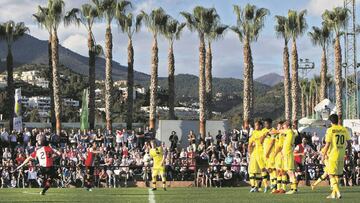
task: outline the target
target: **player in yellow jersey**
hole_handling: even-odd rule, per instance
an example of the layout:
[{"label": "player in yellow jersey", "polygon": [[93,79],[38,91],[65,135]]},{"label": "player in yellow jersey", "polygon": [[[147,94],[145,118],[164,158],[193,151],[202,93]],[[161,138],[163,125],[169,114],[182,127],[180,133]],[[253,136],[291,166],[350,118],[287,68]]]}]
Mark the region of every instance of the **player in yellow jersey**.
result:
[{"label": "player in yellow jersey", "polygon": [[164,166],[166,155],[163,151],[162,147],[161,146],[157,147],[155,142],[153,140],[151,143],[151,148],[149,153],[151,158],[153,159],[152,178],[153,189],[151,190],[157,190],[156,185],[157,178],[160,174],[162,180],[163,186],[163,188],[166,192],[166,181],[165,166]]},{"label": "player in yellow jersey", "polygon": [[249,177],[251,185],[251,189],[250,192],[258,192],[258,187],[257,180],[261,180],[260,176],[261,172],[265,172],[265,164],[263,158],[264,158],[263,153],[263,148],[262,143],[264,138],[262,129],[262,125],[261,121],[257,121],[254,126],[255,128],[252,133],[251,137],[249,138],[248,151],[250,156],[249,171]]},{"label": "player in yellow jersey", "polygon": [[276,178],[275,159],[275,149],[276,133],[276,129],[272,127],[272,120],[270,119],[266,119],[265,122],[265,128],[266,136],[264,140],[263,147],[264,145],[264,158],[267,171],[270,177],[270,181],[271,185],[270,189],[273,191],[271,192],[275,191],[276,185]]},{"label": "player in yellow jersey", "polygon": [[283,157],[281,151],[282,153],[283,144],[285,136],[284,135],[282,132],[282,126],[284,122],[282,121],[280,121],[277,126],[277,130],[278,131],[274,132],[275,136],[275,142],[274,146],[275,150],[274,155],[275,159],[276,177],[276,186],[277,186],[275,191],[271,192],[274,194],[281,193],[285,193],[286,186],[287,180],[287,176],[283,169]]},{"label": "player in yellow jersey", "polygon": [[283,132],[285,136],[282,149],[283,163],[283,169],[288,175],[290,180],[291,186],[291,190],[285,193],[288,194],[293,194],[297,192],[297,181],[295,177],[294,170],[295,170],[294,163],[294,149],[295,135],[293,131],[290,127],[290,123],[289,121],[285,121],[283,125]]},{"label": "player in yellow jersey", "polygon": [[338,115],[333,114],[328,117],[331,122],[331,127],[327,131],[325,137],[325,141],[326,143],[323,151],[323,155],[328,161],[327,171],[329,175],[330,179],[330,183],[332,187],[332,193],[327,198],[333,199],[337,198],[340,199],[341,195],[339,189],[338,176],[342,176],[343,172],[344,164],[344,159],[346,151],[345,148],[346,146],[348,148],[347,152],[350,153],[351,151],[351,147],[350,136],[348,130],[344,127],[338,124],[339,120]]},{"label": "player in yellow jersey", "polygon": [[275,135],[270,133],[276,130],[272,127],[272,121],[269,117],[268,119],[265,119],[264,124],[263,132],[264,138],[263,145],[264,153],[264,157],[265,167],[267,171],[264,173],[262,173],[263,181],[264,187],[265,185],[264,193],[266,193],[268,188],[268,185],[267,180],[270,175],[271,190],[274,190],[275,186],[274,180],[275,182],[276,180],[275,163],[275,158],[273,155],[275,151],[274,149]]}]

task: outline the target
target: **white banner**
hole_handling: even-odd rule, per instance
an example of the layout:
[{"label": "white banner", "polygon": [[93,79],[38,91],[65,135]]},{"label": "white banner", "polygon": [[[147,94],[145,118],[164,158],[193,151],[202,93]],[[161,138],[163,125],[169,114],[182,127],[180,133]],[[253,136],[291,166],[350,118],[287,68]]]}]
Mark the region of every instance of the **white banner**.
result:
[{"label": "white banner", "polygon": [[19,88],[15,90],[15,99],[14,112],[13,125],[13,129],[17,131],[21,131],[22,129],[22,123],[21,106],[21,88]]}]

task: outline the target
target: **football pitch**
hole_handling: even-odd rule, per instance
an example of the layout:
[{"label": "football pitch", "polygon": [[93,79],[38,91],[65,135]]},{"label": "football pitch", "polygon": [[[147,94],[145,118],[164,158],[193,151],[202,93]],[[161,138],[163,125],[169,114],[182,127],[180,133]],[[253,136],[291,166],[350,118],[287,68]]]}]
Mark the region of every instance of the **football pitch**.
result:
[{"label": "football pitch", "polygon": [[341,188],[343,198],[340,200],[327,200],[326,196],[330,194],[329,187],[320,187],[313,191],[308,187],[302,187],[298,194],[291,195],[279,194],[249,193],[249,188],[245,187],[239,187],[235,188],[170,188],[166,191],[160,190],[153,192],[146,188],[121,188],[113,189],[107,188],[95,189],[91,192],[88,192],[84,189],[50,189],[44,197],[39,194],[42,189],[0,189],[0,202],[97,202],[101,203],[112,202],[129,202],[154,203],[167,202],[171,203],[184,202],[201,202],[208,203],[212,202],[216,203],[233,202],[319,202],[360,202],[360,187]]}]

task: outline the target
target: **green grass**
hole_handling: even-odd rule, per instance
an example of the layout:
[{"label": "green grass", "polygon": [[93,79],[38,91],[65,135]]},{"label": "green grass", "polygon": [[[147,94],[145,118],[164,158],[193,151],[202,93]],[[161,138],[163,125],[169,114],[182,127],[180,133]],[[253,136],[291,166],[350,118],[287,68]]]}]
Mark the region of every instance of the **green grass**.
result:
[{"label": "green grass", "polygon": [[[174,203],[181,202],[202,202],[207,203],[216,202],[216,203],[233,202],[292,202],[360,202],[360,187],[344,188],[340,188],[343,196],[342,200],[327,200],[326,197],[330,192],[329,187],[320,187],[313,191],[307,187],[300,188],[299,193],[294,195],[276,195],[260,193],[249,193],[249,188],[245,187],[238,188],[168,188],[168,191],[161,191],[163,190],[154,191],[154,198],[157,203],[164,202]],[[149,202],[149,190],[145,188],[127,188],[109,189],[94,189],[93,192],[88,192],[83,189],[50,189],[46,196],[39,196],[40,189],[0,189],[0,202],[97,202],[101,203],[110,202]]]}]

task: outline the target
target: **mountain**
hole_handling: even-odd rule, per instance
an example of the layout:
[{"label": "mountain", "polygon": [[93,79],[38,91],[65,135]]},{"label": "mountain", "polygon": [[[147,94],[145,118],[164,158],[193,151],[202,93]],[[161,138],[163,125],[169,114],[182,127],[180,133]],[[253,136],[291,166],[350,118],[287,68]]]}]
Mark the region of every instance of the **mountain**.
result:
[{"label": "mountain", "polygon": [[[13,53],[14,63],[15,67],[25,64],[48,64],[48,41],[40,40],[30,35],[26,34],[26,35],[16,41],[13,45]],[[59,63],[71,69],[77,73],[84,75],[88,75],[88,57],[83,56],[72,51],[60,45],[59,46]],[[113,60],[112,75],[114,80],[119,80],[126,79],[127,75],[127,67],[123,66],[117,62]],[[105,59],[100,57],[96,61],[96,75],[97,79],[105,79]],[[6,46],[3,40],[0,43],[0,57],[2,62],[0,66],[0,73],[6,69],[5,65],[6,51]],[[134,76],[136,81],[141,81],[149,79],[149,75],[139,72],[135,72]]]},{"label": "mountain", "polygon": [[276,73],[270,73],[265,75],[264,75],[255,79],[255,81],[259,82],[259,83],[267,85],[271,87],[272,87],[278,84],[279,83],[283,82],[283,76],[280,75]]}]

